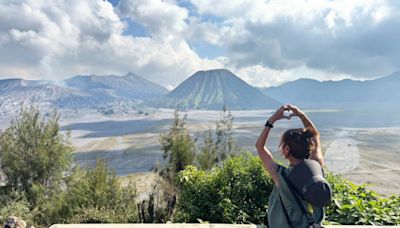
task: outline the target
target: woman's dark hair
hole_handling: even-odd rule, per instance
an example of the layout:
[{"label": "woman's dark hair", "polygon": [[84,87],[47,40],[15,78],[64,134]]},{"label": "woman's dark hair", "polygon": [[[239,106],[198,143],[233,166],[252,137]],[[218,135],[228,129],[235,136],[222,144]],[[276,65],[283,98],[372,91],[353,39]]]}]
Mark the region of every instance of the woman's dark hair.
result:
[{"label": "woman's dark hair", "polygon": [[311,138],[313,137],[313,133],[309,130],[305,128],[299,128],[295,129],[290,129],[285,132],[282,136],[280,144],[280,147],[285,145],[289,146],[289,153],[294,157],[298,159],[302,159],[307,158],[310,156],[310,152],[313,146],[311,142]]}]

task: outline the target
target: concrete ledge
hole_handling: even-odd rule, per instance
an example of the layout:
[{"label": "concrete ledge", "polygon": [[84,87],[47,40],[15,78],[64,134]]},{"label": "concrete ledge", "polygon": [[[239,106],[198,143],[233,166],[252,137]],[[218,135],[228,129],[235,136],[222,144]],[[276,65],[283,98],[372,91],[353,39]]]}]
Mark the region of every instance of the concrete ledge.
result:
[{"label": "concrete ledge", "polygon": [[[231,224],[230,224],[55,224],[49,228],[98,228],[96,227],[103,228],[267,228],[266,226],[256,225]],[[338,228],[342,227],[355,228],[370,228],[374,227],[381,228],[392,228],[396,227],[400,228],[400,226],[363,226],[353,225],[355,226],[349,225],[332,225],[323,227],[330,228]]]}]

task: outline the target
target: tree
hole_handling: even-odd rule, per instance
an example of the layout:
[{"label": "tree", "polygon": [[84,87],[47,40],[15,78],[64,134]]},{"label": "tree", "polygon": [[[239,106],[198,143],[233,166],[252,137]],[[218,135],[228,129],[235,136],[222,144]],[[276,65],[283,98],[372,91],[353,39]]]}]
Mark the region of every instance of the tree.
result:
[{"label": "tree", "polygon": [[11,121],[10,125],[0,136],[0,168],[5,177],[5,190],[9,192],[19,191],[24,193],[32,207],[36,206],[40,200],[45,200],[53,190],[59,189],[59,184],[63,177],[63,172],[67,170],[71,162],[73,148],[69,140],[70,134],[60,134],[58,122],[60,115],[55,111],[46,119],[41,116],[38,109],[32,107],[26,110],[22,108],[18,117]]},{"label": "tree", "polygon": [[159,178],[157,182],[153,186],[153,190],[148,194],[149,198],[142,201],[139,205],[139,217],[141,222],[166,222],[171,220],[174,216],[176,203],[179,199],[179,188],[176,179],[177,174],[187,166],[192,165],[195,158],[196,147],[195,142],[192,138],[186,124],[187,114],[180,118],[178,110],[175,109],[173,121],[168,132],[160,134],[160,141],[163,152],[163,159],[168,161],[165,167],[160,170],[157,167],[154,171],[158,172]]},{"label": "tree", "polygon": [[217,147],[212,137],[212,132],[210,128],[209,130],[204,133],[203,144],[201,151],[197,156],[197,159],[200,169],[205,170],[209,170],[213,167],[218,163],[218,154]]},{"label": "tree", "polygon": [[231,111],[227,111],[226,106],[223,106],[223,109],[220,115],[220,119],[216,122],[216,143],[218,154],[218,162],[222,162],[224,160],[228,157],[235,154],[239,151],[239,149],[236,145],[235,140],[233,136],[233,121],[234,119],[231,113]]},{"label": "tree", "polygon": [[59,199],[60,205],[56,208],[53,201],[49,203],[48,208],[53,208],[52,212],[47,214],[47,217],[53,221],[46,221],[47,224],[55,222],[63,222],[84,223],[89,222],[93,223],[102,222],[123,222],[138,222],[137,207],[136,198],[137,194],[136,187],[133,182],[123,187],[118,177],[114,172],[108,168],[106,161],[102,160],[97,160],[95,166],[87,169],[76,168],[66,179],[66,191],[62,192]]},{"label": "tree", "polygon": [[168,172],[172,177],[180,171],[184,169],[188,165],[192,164],[195,156],[195,143],[191,136],[189,131],[186,125],[186,121],[187,115],[185,115],[180,119],[178,110],[175,110],[174,115],[174,119],[172,124],[168,132],[160,135],[160,142],[162,147],[164,160],[168,160],[168,164],[165,170],[167,174]]}]

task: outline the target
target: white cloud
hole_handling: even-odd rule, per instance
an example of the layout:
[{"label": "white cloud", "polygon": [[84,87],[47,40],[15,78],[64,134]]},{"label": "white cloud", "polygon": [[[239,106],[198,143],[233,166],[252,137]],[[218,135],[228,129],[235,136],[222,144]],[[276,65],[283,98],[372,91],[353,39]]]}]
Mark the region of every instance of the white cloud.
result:
[{"label": "white cloud", "polygon": [[221,45],[221,29],[219,25],[215,23],[201,21],[201,19],[196,17],[193,17],[189,18],[189,23],[187,31],[185,34],[185,38],[192,41],[202,41],[215,45]]},{"label": "white cloud", "polygon": [[[162,84],[176,85],[197,70],[218,67],[222,67],[218,62],[200,58],[178,34],[186,28],[182,21],[186,17],[187,12],[169,2],[161,1],[149,1],[148,8],[144,7],[141,12],[142,23],[151,28],[154,33],[154,37],[136,37],[123,34],[127,27],[110,3],[106,1],[92,0],[85,1],[75,0],[62,0],[52,1],[28,0],[19,2],[7,1],[0,5],[0,77],[7,77],[14,76],[39,79],[61,79],[78,74],[124,74],[131,71]],[[161,39],[156,36],[168,36],[167,31],[176,38],[172,39]],[[167,7],[166,11],[162,14],[162,7]],[[156,28],[157,23],[161,23],[160,28]],[[158,19],[152,21],[152,17]],[[132,2],[127,1],[125,5]]]},{"label": "white cloud", "polygon": [[379,75],[386,75],[398,70],[400,66],[400,42],[398,38],[400,34],[400,7],[391,2],[383,0],[357,0],[353,1],[303,0],[277,0],[265,1],[261,0],[247,1],[242,0],[233,2],[226,0],[217,1],[205,0],[192,0],[199,13],[206,17],[210,14],[224,19],[224,23],[220,25],[220,35],[217,40],[226,41],[221,42],[227,51],[227,56],[237,68],[249,68],[260,66],[278,71],[296,71],[301,68],[308,68],[331,74],[346,75],[353,77],[375,77]]},{"label": "white cloud", "polygon": [[[118,6],[114,8],[108,1],[94,0],[56,0],[52,1],[36,0],[13,1],[3,0],[0,6],[0,78],[14,76],[39,79],[61,79],[78,74],[123,74],[132,71],[151,80],[172,88],[196,71],[217,68],[227,68],[238,74],[246,81],[256,86],[268,86],[303,77],[321,79],[362,78],[382,76],[400,69],[400,6],[396,1],[372,0],[339,1],[319,0],[269,0],[238,0],[232,1],[190,0],[194,7],[190,9],[184,7],[175,0],[121,0]],[[213,59],[201,58],[189,45],[192,41],[206,43],[217,46],[224,55]],[[129,34],[129,20],[145,27],[149,37],[136,37]]]},{"label": "white cloud", "polygon": [[[341,73],[332,73],[325,71],[318,70],[309,68],[304,66],[292,69],[288,69],[278,70],[272,69],[259,64],[240,68],[236,68],[227,64],[227,68],[236,74],[245,81],[250,84],[257,87],[268,87],[280,85],[289,81],[293,81],[302,78],[309,78],[321,81],[332,80],[336,81],[351,78],[352,76],[347,74]],[[368,78],[359,78],[359,80],[364,80]]]},{"label": "white cloud", "polygon": [[185,21],[188,16],[188,12],[186,8],[181,7],[177,6],[175,2],[171,1],[157,0],[120,0],[118,7],[119,14],[123,17],[127,17],[132,19],[132,20],[136,21],[150,29],[152,36],[155,38],[163,40],[170,40],[179,35],[186,29],[187,25]]},{"label": "white cloud", "polygon": [[383,6],[380,7],[373,11],[372,16],[373,20],[375,24],[378,24],[390,16],[391,12],[391,9],[387,7]]}]

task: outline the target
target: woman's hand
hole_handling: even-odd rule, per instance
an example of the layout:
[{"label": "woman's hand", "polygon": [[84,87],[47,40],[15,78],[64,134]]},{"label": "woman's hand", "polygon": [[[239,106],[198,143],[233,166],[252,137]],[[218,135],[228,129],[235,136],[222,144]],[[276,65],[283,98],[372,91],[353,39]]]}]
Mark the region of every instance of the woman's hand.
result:
[{"label": "woman's hand", "polygon": [[296,106],[292,105],[288,104],[290,105],[287,105],[288,109],[293,113],[289,115],[289,119],[290,118],[294,116],[298,116],[300,118],[304,125],[304,127],[309,129],[315,137],[319,137],[319,133],[317,129],[310,119],[307,116],[301,109]]},{"label": "woman's hand", "polygon": [[289,119],[289,117],[284,115],[284,112],[288,110],[289,110],[287,105],[285,105],[281,106],[279,109],[278,108],[275,112],[269,119],[268,122],[272,124],[277,121],[281,119]]},{"label": "woman's hand", "polygon": [[317,135],[315,136],[310,138],[310,142],[312,147],[315,148],[315,149],[320,147],[320,144],[319,135]]},{"label": "woman's hand", "polygon": [[297,116],[301,118],[306,114],[301,110],[301,109],[296,106],[292,105],[287,105],[288,110],[292,111],[292,114],[289,115],[289,119],[290,118],[294,116]]},{"label": "woman's hand", "polygon": [[310,138],[313,149],[311,150],[309,158],[314,160],[317,161],[322,167],[324,164],[324,160],[320,144],[320,136],[318,131],[314,124],[312,122],[303,111],[296,106],[292,105],[287,105],[288,110],[292,112],[293,112],[289,117],[289,118],[293,116],[298,116],[301,120],[303,123],[305,128],[306,128],[312,132],[313,136],[314,137]]}]

